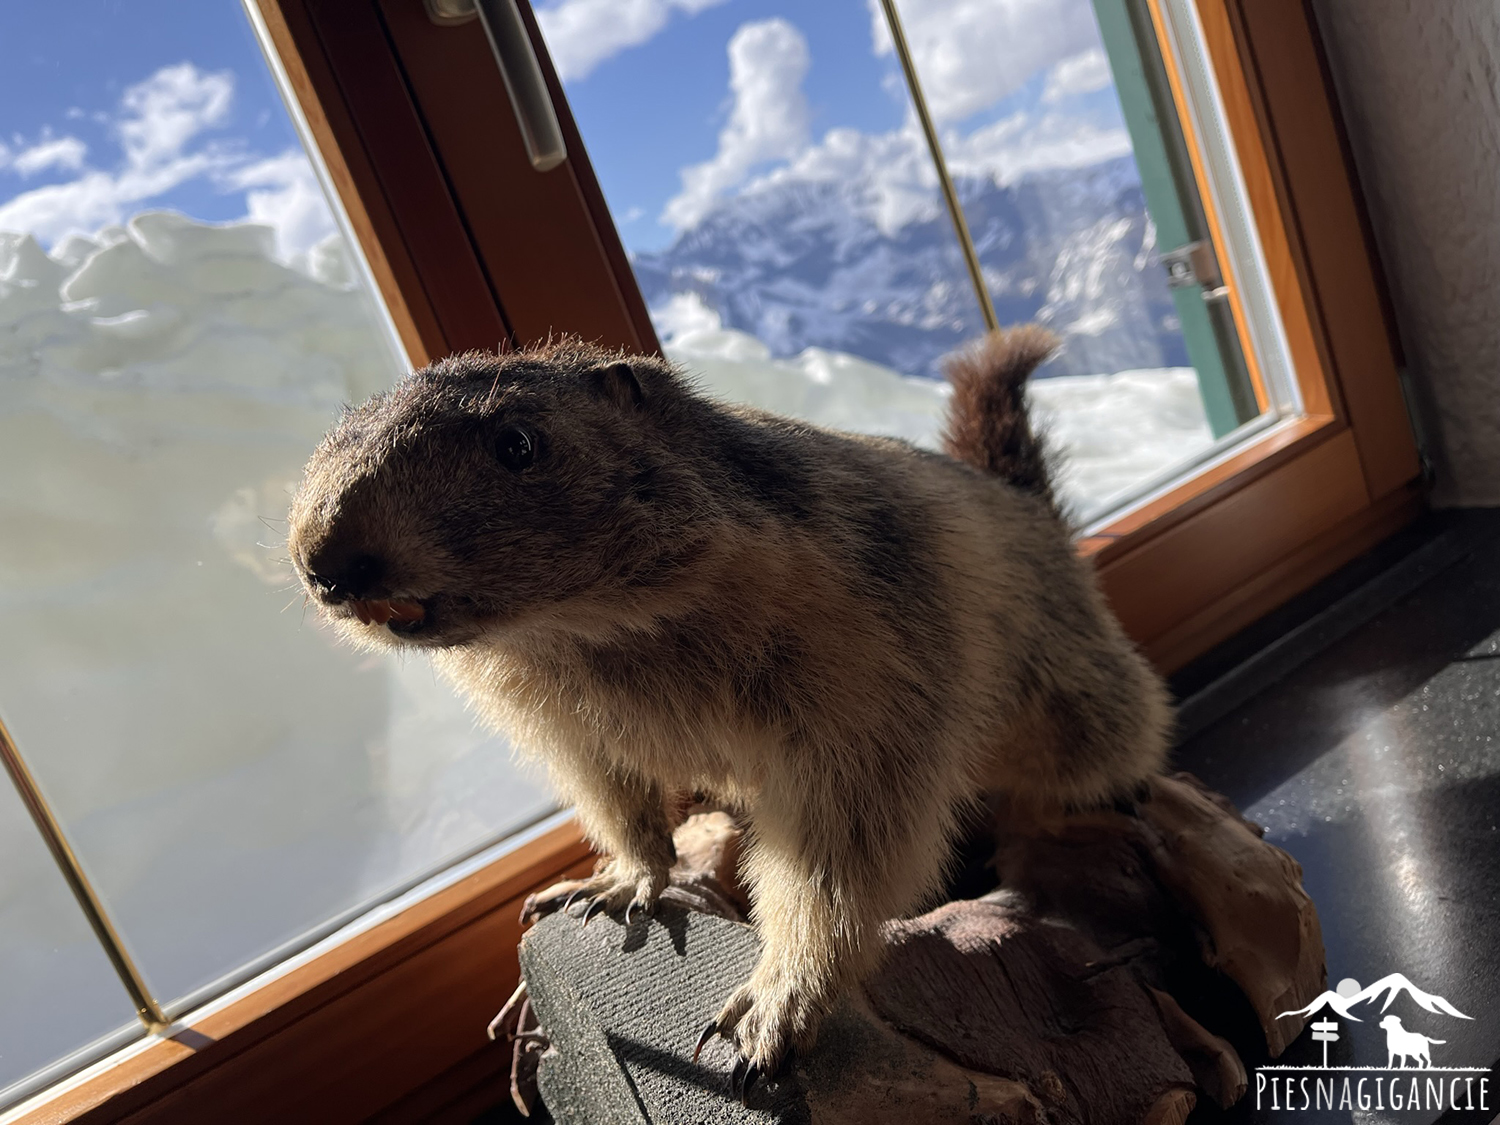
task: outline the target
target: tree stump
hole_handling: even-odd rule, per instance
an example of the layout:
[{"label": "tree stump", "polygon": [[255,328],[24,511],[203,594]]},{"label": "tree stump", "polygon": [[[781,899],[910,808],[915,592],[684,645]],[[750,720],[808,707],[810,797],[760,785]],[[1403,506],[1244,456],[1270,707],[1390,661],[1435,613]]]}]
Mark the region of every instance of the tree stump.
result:
[{"label": "tree stump", "polygon": [[734,874],[740,833],[723,812],[691,816],[677,832],[678,864],[658,915],[624,924],[600,915],[587,926],[564,914],[542,919],[523,939],[520,954],[524,986],[497,1020],[497,1030],[513,1040],[513,1093],[525,1113],[541,1102],[560,1124],[797,1122],[860,1125],[881,1121],[1178,1125],[1203,1095],[1226,1107],[1244,1094],[1247,1074],[1235,1043],[1276,1056],[1301,1030],[1301,1020],[1277,1017],[1312,1000],[1326,985],[1321,930],[1295,860],[1261,839],[1259,829],[1187,774],[1157,779],[1136,807],[1027,823],[999,811],[990,834],[999,887],[980,898],[948,902],[919,917],[886,924],[887,957],[881,969],[826,1020],[817,1047],[775,1079],[756,1084],[745,1106],[727,1096],[732,1050],[717,1039],[692,1063],[696,1034],[752,968],[760,947]]}]

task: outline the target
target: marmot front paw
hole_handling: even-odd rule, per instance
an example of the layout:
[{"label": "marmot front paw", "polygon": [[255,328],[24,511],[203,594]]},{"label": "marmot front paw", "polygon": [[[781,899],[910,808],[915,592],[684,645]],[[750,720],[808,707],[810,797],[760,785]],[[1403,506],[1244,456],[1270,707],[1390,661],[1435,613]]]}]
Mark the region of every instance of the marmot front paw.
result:
[{"label": "marmot front paw", "polygon": [[624,922],[628,925],[636,911],[652,914],[669,880],[668,870],[657,871],[613,858],[603,862],[593,875],[583,880],[563,880],[542,891],[527,897],[521,913],[522,924],[555,912],[566,912],[575,901],[586,903],[581,916],[585,926],[595,913],[625,911]]},{"label": "marmot front paw", "polygon": [[717,1034],[732,1039],[739,1057],[730,1077],[730,1093],[743,1102],[759,1077],[777,1075],[794,1047],[808,1048],[815,1041],[819,1024],[827,1009],[827,1002],[815,989],[800,987],[783,973],[756,973],[751,980],[736,990],[715,1018],[706,1025],[693,1052],[695,1062],[704,1046]]}]

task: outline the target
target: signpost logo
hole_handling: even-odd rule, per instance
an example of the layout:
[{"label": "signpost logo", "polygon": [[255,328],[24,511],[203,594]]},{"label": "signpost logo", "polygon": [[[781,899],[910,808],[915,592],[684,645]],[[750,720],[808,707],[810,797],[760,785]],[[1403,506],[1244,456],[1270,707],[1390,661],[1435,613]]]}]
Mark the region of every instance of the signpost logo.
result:
[{"label": "signpost logo", "polygon": [[[1447,1039],[1434,1034],[1450,1019],[1471,1020],[1442,997],[1419,988],[1400,973],[1393,973],[1364,988],[1354,979],[1343,979],[1335,990],[1325,991],[1306,1007],[1281,1014],[1278,1018],[1324,1016],[1310,1024],[1312,1040],[1322,1044],[1323,1066],[1269,1066],[1256,1069],[1256,1106],[1277,1110],[1322,1110],[1367,1109],[1422,1112],[1470,1109],[1491,1112],[1488,1068],[1440,1065]],[[1382,1015],[1376,1026],[1384,1032],[1385,1065],[1329,1065],[1329,1045],[1340,1041],[1341,1025],[1334,1015],[1356,1024]],[[1435,1019],[1422,1018],[1422,1026],[1408,1028],[1390,1008],[1401,996]]]}]

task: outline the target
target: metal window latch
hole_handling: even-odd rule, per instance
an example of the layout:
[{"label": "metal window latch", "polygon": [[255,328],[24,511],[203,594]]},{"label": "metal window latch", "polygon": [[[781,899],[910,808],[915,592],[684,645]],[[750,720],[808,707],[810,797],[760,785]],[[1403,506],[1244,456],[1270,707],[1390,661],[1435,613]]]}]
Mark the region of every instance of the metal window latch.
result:
[{"label": "metal window latch", "polygon": [[440,25],[464,24],[477,17],[483,27],[516,116],[532,166],[539,172],[551,170],[565,161],[567,153],[558,118],[538,60],[515,0],[423,0],[429,19]]},{"label": "metal window latch", "polygon": [[1198,240],[1160,254],[1159,262],[1166,269],[1168,288],[1175,289],[1200,287],[1205,300],[1221,299],[1228,295],[1212,244],[1205,240]]}]

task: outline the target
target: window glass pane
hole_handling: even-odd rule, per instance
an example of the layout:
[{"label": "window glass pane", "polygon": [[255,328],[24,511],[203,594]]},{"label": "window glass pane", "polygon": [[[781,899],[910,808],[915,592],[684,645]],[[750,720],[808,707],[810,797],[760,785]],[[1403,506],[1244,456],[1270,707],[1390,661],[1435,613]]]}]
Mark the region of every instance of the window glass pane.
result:
[{"label": "window glass pane", "polygon": [[[1033,395],[1061,456],[1061,488],[1081,518],[1094,518],[1261,414],[1229,299],[1231,266],[1215,248],[1147,8],[1140,0],[1023,0],[1008,4],[971,4],[942,0],[896,0],[930,110],[937,122],[1001,323],[1033,318],[1053,329],[1064,342],[1059,355],[1033,380]],[[876,43],[891,51],[890,38],[877,20]]]},{"label": "window glass pane", "polygon": [[[169,1004],[547,811],[551,798],[510,764],[507,746],[484,735],[426,664],[360,655],[337,643],[305,614],[281,545],[287,501],[304,461],[341,406],[389,384],[403,368],[380,309],[336,223],[240,6],[230,0],[194,5],[92,1],[77,6],[6,5],[0,17],[9,62],[0,71],[0,508],[1,713],[49,794],[159,998]],[[0,920],[21,919],[35,881],[9,864],[0,867]],[[82,943],[55,954],[80,965],[58,985],[84,994],[95,986],[94,952]],[[0,948],[29,941],[20,930],[0,933]]]},{"label": "window glass pane", "polygon": [[0,1107],[26,1094],[25,1079],[87,1045],[121,1043],[145,1033],[124,990],[9,781],[0,774],[0,855],[5,856],[0,882],[0,1028]]},{"label": "window glass pane", "polygon": [[[537,6],[540,23],[666,349],[720,393],[836,426],[897,434],[935,446],[945,400],[940,358],[984,329],[886,23],[876,0],[835,0],[814,6],[766,1],[651,5],[655,17],[624,26],[587,20],[585,0],[545,0]],[[900,10],[1001,324],[1038,320],[1058,332],[1064,347],[1033,381],[1034,401],[1060,455],[1060,490],[1078,519],[1094,518],[1261,413],[1225,295],[1186,277],[1173,289],[1162,256],[1209,235],[1161,67],[1137,41],[1124,0],[1055,0],[978,4],[941,0],[902,0]],[[1206,283],[1214,254],[1197,260]]]}]

